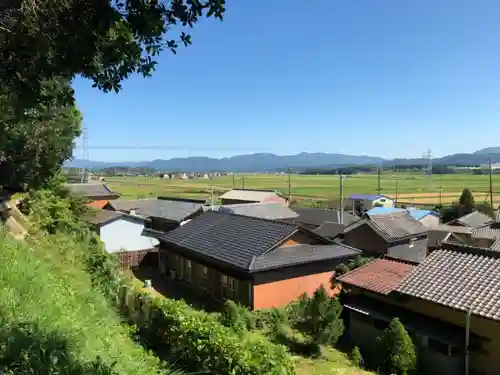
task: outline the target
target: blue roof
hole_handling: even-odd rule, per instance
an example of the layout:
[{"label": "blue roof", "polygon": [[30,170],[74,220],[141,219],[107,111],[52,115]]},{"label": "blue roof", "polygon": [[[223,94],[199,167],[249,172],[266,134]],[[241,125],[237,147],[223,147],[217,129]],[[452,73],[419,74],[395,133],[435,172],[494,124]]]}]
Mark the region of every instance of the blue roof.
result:
[{"label": "blue roof", "polygon": [[[405,209],[400,208],[384,207],[375,207],[365,212],[369,215],[380,215],[387,214],[404,211]],[[440,215],[434,211],[430,210],[417,209],[413,208],[408,208],[407,210],[410,215],[416,220],[420,220],[424,217],[430,214],[438,216]]]},{"label": "blue roof", "polygon": [[412,217],[413,217],[417,220],[421,220],[423,218],[428,215],[433,215],[438,216],[440,215],[436,212],[431,210],[417,209],[413,208],[409,208],[408,211]]},{"label": "blue roof", "polygon": [[380,215],[387,214],[404,211],[405,210],[401,208],[387,207],[375,207],[371,209],[367,211],[366,210],[366,214],[371,215]]},{"label": "blue roof", "polygon": [[392,198],[383,195],[371,194],[351,194],[349,197],[349,199],[358,200],[376,200],[381,198],[385,198],[390,199]]}]

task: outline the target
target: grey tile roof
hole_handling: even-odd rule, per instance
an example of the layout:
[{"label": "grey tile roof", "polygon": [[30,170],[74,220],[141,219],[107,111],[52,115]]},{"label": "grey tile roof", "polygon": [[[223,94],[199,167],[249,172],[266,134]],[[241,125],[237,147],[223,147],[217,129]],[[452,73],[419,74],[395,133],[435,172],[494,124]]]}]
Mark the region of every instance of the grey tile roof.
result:
[{"label": "grey tile roof", "polygon": [[476,211],[471,213],[470,213],[459,218],[455,220],[455,221],[460,223],[465,226],[467,226],[473,228],[478,228],[483,226],[488,223],[492,222],[493,220],[492,218],[480,212]]},{"label": "grey tile roof", "polygon": [[424,262],[414,268],[397,291],[401,293],[463,311],[471,310],[472,314],[500,321],[500,259],[483,255],[446,250],[436,250],[427,257]]},{"label": "grey tile roof", "polygon": [[[309,225],[319,226],[326,222],[340,223],[340,216],[341,211],[336,209],[308,208],[310,207],[294,207],[293,210],[299,215],[294,221],[298,223]],[[347,212],[344,212],[343,218],[344,222],[344,225],[348,225],[360,218]]]},{"label": "grey tile roof", "polygon": [[238,215],[222,213],[214,211],[206,211],[184,225],[165,234],[161,237],[162,241],[184,248],[201,256],[245,270],[249,271],[254,258],[263,254],[299,230],[298,225],[278,221],[274,221]]},{"label": "grey tile roof", "polygon": [[109,189],[106,184],[92,183],[74,183],[68,184],[63,185],[73,194],[85,197],[96,197],[109,198],[118,196],[119,194]]},{"label": "grey tile roof", "polygon": [[494,223],[485,225],[479,228],[475,229],[471,231],[471,237],[474,238],[496,239],[500,239],[500,223]]},{"label": "grey tile roof", "polygon": [[327,238],[331,238],[330,239],[335,237],[344,231],[345,225],[337,223],[327,222],[326,222],[312,231],[316,233],[323,237]]},{"label": "grey tile roof", "polygon": [[430,228],[430,229],[438,231],[443,231],[451,233],[470,233],[474,229],[473,228],[456,225],[441,224]]},{"label": "grey tile roof", "polygon": [[361,251],[345,245],[337,244],[329,245],[304,245],[288,246],[284,248],[279,248],[260,256],[257,256],[251,267],[251,271],[256,272],[297,265],[323,261],[334,259],[343,259],[357,256],[361,254]]},{"label": "grey tile roof", "polygon": [[281,193],[271,190],[246,189],[232,189],[218,198],[221,199],[230,199],[246,201],[263,202],[274,196],[278,196],[283,197]]},{"label": "grey tile roof", "polygon": [[180,222],[202,209],[203,203],[200,201],[160,198],[161,199],[154,198],[152,199],[126,200],[119,200],[110,202],[110,204],[115,211],[124,211],[128,212],[134,210],[139,215],[151,218],[163,218],[173,221]]},{"label": "grey tile roof", "polygon": [[279,203],[262,203],[257,203],[238,204],[230,205],[213,206],[209,209],[216,211],[241,215],[267,219],[288,219],[298,217],[298,214],[293,211],[286,205]]},{"label": "grey tile roof", "polygon": [[413,218],[407,211],[402,211],[389,214],[375,215],[365,215],[364,218],[346,227],[344,232],[347,232],[362,225],[368,225],[379,234],[388,242],[411,238],[417,236],[423,235],[427,233],[427,228],[418,221]]},{"label": "grey tile roof", "polygon": [[108,223],[125,215],[119,212],[112,211],[99,209],[92,209],[84,214],[83,219],[88,222],[95,225],[103,225]]}]

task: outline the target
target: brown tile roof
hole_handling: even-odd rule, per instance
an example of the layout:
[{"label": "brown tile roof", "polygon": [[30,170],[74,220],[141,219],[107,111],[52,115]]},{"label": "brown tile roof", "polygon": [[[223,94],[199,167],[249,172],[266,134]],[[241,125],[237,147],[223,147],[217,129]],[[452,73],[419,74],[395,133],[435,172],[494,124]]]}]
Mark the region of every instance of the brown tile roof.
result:
[{"label": "brown tile roof", "polygon": [[398,292],[452,308],[464,311],[471,309],[472,314],[500,321],[500,259],[496,257],[449,250],[437,250],[430,254],[425,261],[415,268],[406,278],[402,285],[397,288]]},{"label": "brown tile roof", "polygon": [[345,274],[336,279],[343,284],[347,284],[378,293],[386,295],[399,287],[406,275],[408,275],[415,266],[409,264],[388,259],[378,259]]}]

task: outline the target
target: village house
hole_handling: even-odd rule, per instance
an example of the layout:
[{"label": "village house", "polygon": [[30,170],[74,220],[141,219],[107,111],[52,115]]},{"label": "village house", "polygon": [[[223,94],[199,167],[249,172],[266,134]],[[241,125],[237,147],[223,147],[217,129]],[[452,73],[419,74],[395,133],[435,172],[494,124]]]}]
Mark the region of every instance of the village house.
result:
[{"label": "village house", "polygon": [[363,213],[366,211],[378,206],[383,207],[394,207],[394,200],[388,196],[376,194],[352,194],[346,199],[345,206],[351,208],[356,212]]},{"label": "village house", "polygon": [[65,184],[64,187],[70,191],[73,195],[85,198],[89,200],[96,201],[107,201],[114,200],[119,198],[120,194],[109,189],[107,185],[102,183],[96,183],[90,182],[88,183],[77,183]]},{"label": "village house", "polygon": [[183,224],[197,215],[203,212],[204,200],[187,199],[168,197],[157,197],[159,198],[132,200],[118,200],[110,203],[109,209],[147,218],[151,221],[147,228],[152,230],[148,234],[155,236],[168,231],[174,229]]},{"label": "village house", "polygon": [[[104,245],[107,252],[118,256],[120,268],[123,269],[139,266],[143,260],[149,253],[157,251],[158,240],[153,238],[146,237],[142,233],[146,225],[147,219],[114,211],[104,210],[92,210],[86,214],[84,218],[99,236]],[[151,257],[155,259],[158,257]]]},{"label": "village house", "polygon": [[459,218],[453,220],[447,223],[448,225],[461,226],[469,227],[475,229],[482,227],[487,224],[493,221],[493,219],[487,215],[482,213],[478,211],[473,212],[465,215]]},{"label": "village house", "polygon": [[391,257],[414,262],[419,262],[423,260],[427,254],[427,247],[428,243],[427,228],[412,217],[405,211],[388,214],[376,215],[365,215],[359,220],[346,227],[341,235],[345,244],[361,250],[367,255],[376,256],[387,255]]},{"label": "village house", "polygon": [[220,301],[231,299],[252,309],[262,309],[283,306],[296,299],[303,293],[311,294],[323,284],[328,290],[336,266],[361,253],[357,249],[334,243],[296,224],[212,211],[207,211],[182,226],[159,237],[160,243],[159,263],[160,271],[170,277],[192,285],[194,290],[203,291],[212,299]]},{"label": "village house", "polygon": [[428,228],[434,228],[440,225],[440,214],[435,211],[431,210],[412,208],[405,208],[407,209],[392,207],[374,207],[366,212],[366,214],[371,215],[377,215],[388,214],[396,212],[406,211],[416,220]]},{"label": "village house", "polygon": [[245,189],[232,189],[219,197],[222,205],[240,204],[251,203],[268,203],[270,202],[286,204],[288,203],[288,198],[282,194],[273,190]]},{"label": "village house", "polygon": [[224,205],[206,206],[205,211],[217,211],[227,213],[273,220],[284,219],[290,219],[298,217],[298,214],[292,210],[286,205],[271,202],[269,203],[250,203],[240,204]]},{"label": "village house", "polygon": [[347,334],[352,343],[359,346],[366,360],[375,359],[377,344],[376,339],[394,317],[399,317],[409,333],[415,345],[421,373],[432,375],[454,375],[464,373],[469,374],[496,375],[500,373],[500,358],[497,354],[500,344],[500,261],[498,252],[461,247],[436,250],[417,266],[390,259],[379,259],[339,277],[337,281],[341,283],[346,293],[344,307],[347,313]]}]

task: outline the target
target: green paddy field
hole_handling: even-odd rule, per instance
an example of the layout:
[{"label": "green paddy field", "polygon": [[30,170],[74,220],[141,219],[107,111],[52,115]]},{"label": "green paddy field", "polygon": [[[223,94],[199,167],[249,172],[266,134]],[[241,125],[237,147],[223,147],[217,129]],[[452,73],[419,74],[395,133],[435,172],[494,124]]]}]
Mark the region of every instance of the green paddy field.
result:
[{"label": "green paddy field", "polygon": [[[134,199],[161,196],[166,196],[205,199],[209,199],[213,191],[216,197],[233,187],[233,181],[236,188],[271,189],[277,190],[285,194],[289,195],[289,179],[288,175],[266,174],[242,174],[233,176],[222,176],[211,179],[185,180],[166,180],[150,177],[110,177],[106,178],[109,187],[122,194],[122,199]],[[401,203],[430,204],[449,204],[457,199],[464,188],[471,189],[478,203],[489,199],[489,175],[455,174],[435,175],[428,177],[421,174],[403,173],[382,174],[380,181],[380,193],[395,198]],[[335,200],[339,198],[340,184],[339,175],[303,175],[291,174],[290,179],[290,191],[292,198],[299,200]],[[378,192],[378,180],[375,174],[359,174],[344,177],[344,196],[354,193],[369,193],[374,194]],[[500,175],[493,175],[493,191],[495,205],[500,204]]]}]

